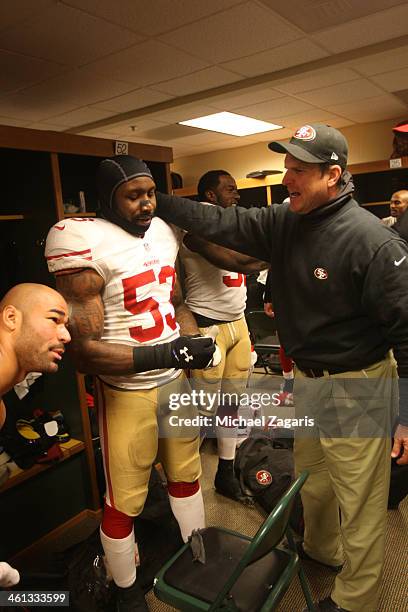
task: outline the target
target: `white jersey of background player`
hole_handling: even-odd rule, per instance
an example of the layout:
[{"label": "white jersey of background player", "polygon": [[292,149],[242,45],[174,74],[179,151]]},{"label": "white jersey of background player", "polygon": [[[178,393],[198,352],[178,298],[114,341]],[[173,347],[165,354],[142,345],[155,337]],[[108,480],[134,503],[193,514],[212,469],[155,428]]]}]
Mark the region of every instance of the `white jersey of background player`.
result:
[{"label": "white jersey of background player", "polygon": [[[245,389],[251,362],[251,349],[249,336],[244,314],[246,302],[246,278],[244,274],[260,270],[268,264],[254,259],[187,234],[184,239],[184,245],[180,252],[185,274],[185,301],[194,315],[202,333],[210,326],[216,324],[219,330],[217,345],[220,349],[223,357],[221,363],[210,371],[193,370],[193,385],[203,387],[214,392],[216,383],[219,391],[227,397],[230,392],[234,397]],[[234,475],[233,463],[235,455],[237,429],[216,425],[216,431],[219,460],[214,482],[217,492],[233,499],[244,500],[240,486]],[[212,170],[202,176],[198,184],[198,196],[204,203],[221,206],[225,208],[238,204],[240,198],[235,180],[229,173],[223,170]],[[218,417],[235,416],[239,405],[227,404],[218,405]]]}]

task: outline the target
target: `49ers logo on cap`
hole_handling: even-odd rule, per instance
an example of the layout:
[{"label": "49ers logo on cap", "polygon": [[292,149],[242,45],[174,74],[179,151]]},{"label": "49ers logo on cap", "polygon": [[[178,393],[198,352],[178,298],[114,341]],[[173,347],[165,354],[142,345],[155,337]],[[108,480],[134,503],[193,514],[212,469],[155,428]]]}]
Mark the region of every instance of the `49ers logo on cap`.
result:
[{"label": "49ers logo on cap", "polygon": [[294,135],[294,138],[303,140],[307,140],[307,141],[315,139],[316,135],[316,131],[313,127],[309,125],[306,125],[299,128]]},{"label": "49ers logo on cap", "polygon": [[328,272],[326,269],[322,268],[316,268],[314,271],[314,275],[317,279],[322,280],[326,280],[328,277]]},{"label": "49ers logo on cap", "polygon": [[263,486],[269,486],[272,482],[272,476],[270,472],[266,470],[259,470],[256,474],[256,479],[259,484]]}]

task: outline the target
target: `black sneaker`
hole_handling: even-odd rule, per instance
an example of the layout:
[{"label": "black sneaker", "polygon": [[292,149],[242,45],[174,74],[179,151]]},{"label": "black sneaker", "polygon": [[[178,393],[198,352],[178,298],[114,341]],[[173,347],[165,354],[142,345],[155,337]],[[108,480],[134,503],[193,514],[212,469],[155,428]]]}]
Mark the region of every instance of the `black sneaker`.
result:
[{"label": "black sneaker", "polygon": [[136,581],[134,584],[126,588],[117,587],[116,608],[116,612],[149,612],[143,592]]},{"label": "black sneaker", "polygon": [[302,542],[297,542],[296,547],[298,555],[301,559],[315,563],[320,565],[336,573],[340,572],[343,567],[343,564],[337,565],[331,565],[317,560],[312,557],[304,550]]},{"label": "black sneaker", "polygon": [[[317,602],[313,602],[316,612],[349,612],[349,611],[337,605],[331,598],[332,597],[328,597],[323,600]],[[308,608],[304,608],[302,612],[308,612]]]}]

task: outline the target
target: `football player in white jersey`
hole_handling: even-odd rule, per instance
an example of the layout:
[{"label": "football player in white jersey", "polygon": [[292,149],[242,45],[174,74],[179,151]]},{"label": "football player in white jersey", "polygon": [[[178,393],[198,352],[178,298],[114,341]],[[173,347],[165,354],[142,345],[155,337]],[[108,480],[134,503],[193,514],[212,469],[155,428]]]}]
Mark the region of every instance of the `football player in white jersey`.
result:
[{"label": "football player in white jersey", "polygon": [[[185,302],[194,315],[201,332],[206,333],[208,327],[216,324],[219,329],[217,344],[222,354],[222,360],[217,367],[206,370],[193,370],[192,375],[193,385],[203,387],[210,393],[220,392],[225,401],[212,407],[217,411],[218,423],[225,417],[236,417],[239,406],[233,401],[228,401],[230,397],[234,398],[245,389],[251,362],[251,346],[244,314],[246,302],[246,281],[245,274],[268,268],[268,264],[192,236],[188,234],[180,251],[184,272]],[[228,418],[226,426],[217,423],[216,431],[219,460],[214,482],[217,492],[233,499],[244,501],[239,483],[234,474],[234,462],[236,447],[237,427],[228,427]],[[240,198],[234,178],[226,170],[210,170],[201,177],[198,184],[198,197],[202,202],[226,208],[238,204]]]},{"label": "football player in white jersey", "polygon": [[[148,609],[136,578],[133,519],[143,511],[151,468],[157,455],[167,475],[170,503],[185,542],[193,529],[204,527],[204,508],[198,480],[201,472],[198,439],[196,432],[184,434],[167,429],[167,437],[159,437],[158,426],[169,413],[169,393],[189,392],[188,382],[179,368],[204,367],[211,365],[215,346],[211,338],[191,337],[200,333],[190,312],[178,301],[174,267],[178,249],[178,231],[153,216],[155,209],[155,184],[149,168],[142,161],[130,156],[118,156],[101,161],[97,178],[102,218],[69,219],[57,223],[49,232],[46,245],[46,257],[50,271],[56,274],[57,286],[70,305],[71,355],[80,371],[97,375],[99,417],[106,481],[106,498],[101,529],[101,539],[111,572],[118,589],[117,612],[131,612]],[[176,306],[179,322],[185,335],[180,337],[173,302]],[[186,411],[189,416],[193,414],[189,406]]]}]

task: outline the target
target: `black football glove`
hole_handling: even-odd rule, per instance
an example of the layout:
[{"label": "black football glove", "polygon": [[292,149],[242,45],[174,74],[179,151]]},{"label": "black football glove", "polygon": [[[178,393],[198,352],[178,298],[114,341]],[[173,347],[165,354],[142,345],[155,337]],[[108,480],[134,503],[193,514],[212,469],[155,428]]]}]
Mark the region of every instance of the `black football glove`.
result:
[{"label": "black football glove", "polygon": [[149,346],[138,346],[133,349],[134,372],[142,372],[166,368],[197,369],[203,369],[211,366],[216,346],[213,338],[199,335],[194,336],[182,336],[170,342]]}]

